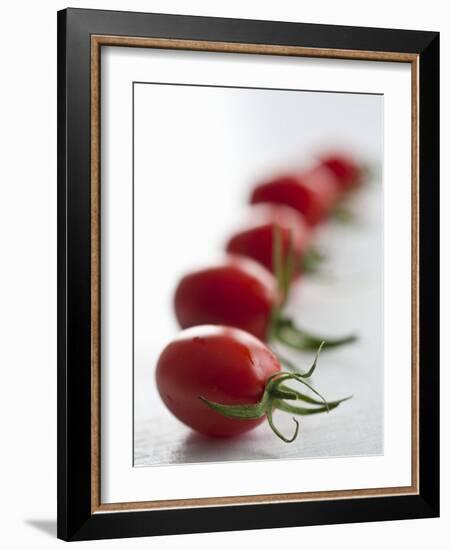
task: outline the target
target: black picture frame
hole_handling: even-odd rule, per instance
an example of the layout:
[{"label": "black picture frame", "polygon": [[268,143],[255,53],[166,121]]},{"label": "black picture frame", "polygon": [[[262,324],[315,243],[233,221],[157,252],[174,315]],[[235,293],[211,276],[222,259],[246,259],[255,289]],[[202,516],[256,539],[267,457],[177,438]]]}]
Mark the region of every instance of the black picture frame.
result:
[{"label": "black picture frame", "polygon": [[[439,516],[439,33],[431,32],[306,24],[78,9],[58,11],[58,537],[65,540],[78,540],[203,532],[434,517]],[[91,82],[91,35],[105,35],[288,46],[339,50],[407,53],[417,55],[419,64],[419,134],[419,370],[419,495],[409,495],[209,507],[92,513],[91,368],[91,150],[90,86]]]}]

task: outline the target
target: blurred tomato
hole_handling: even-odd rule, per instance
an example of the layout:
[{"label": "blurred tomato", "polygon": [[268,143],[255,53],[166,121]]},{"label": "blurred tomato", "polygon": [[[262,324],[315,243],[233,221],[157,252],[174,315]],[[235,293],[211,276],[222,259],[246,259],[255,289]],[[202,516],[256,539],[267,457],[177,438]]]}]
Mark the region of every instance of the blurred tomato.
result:
[{"label": "blurred tomato", "polygon": [[252,258],[264,266],[273,273],[275,266],[273,255],[275,248],[275,238],[280,238],[281,261],[283,266],[287,266],[289,250],[292,256],[293,264],[293,276],[297,276],[301,272],[303,255],[310,243],[310,232],[304,220],[303,216],[293,209],[284,205],[262,204],[251,207],[249,214],[249,219],[242,229],[233,235],[229,240],[226,246],[228,252],[242,255]]},{"label": "blurred tomato", "polygon": [[312,226],[324,220],[336,204],[340,194],[336,178],[329,168],[318,166],[305,172],[282,175],[257,186],[251,194],[250,202],[254,204],[263,202],[281,204],[292,207],[303,215],[307,223]]},{"label": "blurred tomato", "polygon": [[262,266],[253,260],[241,256],[229,255],[219,262],[209,267],[191,272],[186,275],[180,280],[175,293],[174,304],[177,320],[182,328],[208,324],[232,326],[243,329],[262,340],[266,340],[270,329],[271,315],[273,308],[280,303],[280,296],[274,276]]},{"label": "blurred tomato", "polygon": [[321,165],[329,169],[335,176],[339,185],[343,191],[346,191],[357,186],[361,183],[363,174],[362,167],[349,155],[342,153],[333,153],[321,157]]}]

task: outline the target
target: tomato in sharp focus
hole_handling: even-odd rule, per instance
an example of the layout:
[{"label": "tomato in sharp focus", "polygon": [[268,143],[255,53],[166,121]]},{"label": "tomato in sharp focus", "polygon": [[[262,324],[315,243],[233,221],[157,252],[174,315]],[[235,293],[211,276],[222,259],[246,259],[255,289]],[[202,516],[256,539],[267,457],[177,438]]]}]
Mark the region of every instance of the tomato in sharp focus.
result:
[{"label": "tomato in sharp focus", "polygon": [[336,204],[340,194],[336,179],[332,171],[324,167],[318,166],[305,172],[282,175],[255,187],[251,195],[250,202],[254,204],[264,202],[282,204],[293,208],[302,214],[309,225],[313,226],[324,220]]},{"label": "tomato in sharp focus", "polygon": [[280,297],[275,279],[271,273],[252,259],[234,255],[228,255],[221,261],[209,267],[188,273],[180,281],[176,289],[174,300],[174,306],[177,319],[182,328],[208,324],[233,326],[245,330],[262,340],[267,340],[272,308],[280,303]]},{"label": "tomato in sharp focus", "polygon": [[[221,326],[199,326],[184,331],[163,350],[158,360],[156,370],[156,383],[161,398],[171,412],[182,422],[193,429],[208,436],[221,437],[237,436],[254,428],[266,420],[275,435],[285,442],[290,443],[295,440],[299,432],[299,422],[293,416],[294,430],[291,436],[284,434],[275,426],[273,414],[276,410],[298,416],[329,412],[350,397],[328,402],[305,380],[311,377],[316,368],[320,347],[308,372],[284,372],[278,359],[267,346],[250,334],[236,328]],[[299,389],[284,384],[290,381],[298,384]],[[304,393],[306,386],[310,391],[310,397]]]},{"label": "tomato in sharp focus", "polygon": [[206,406],[199,397],[227,405],[255,404],[261,399],[268,379],[281,370],[278,359],[260,340],[241,330],[229,327],[211,326],[204,326],[185,330],[162,351],[157,364],[156,377],[158,390],[163,401],[171,412],[186,425],[206,435],[220,437],[236,436],[252,429],[263,422],[266,417],[251,419],[228,418]]},{"label": "tomato in sharp focus", "polygon": [[363,174],[362,171],[362,167],[349,155],[342,153],[333,153],[321,157],[321,164],[332,172],[335,176],[339,185],[344,192],[355,187],[361,183]]},{"label": "tomato in sharp focus", "polygon": [[274,263],[273,259],[274,243],[277,230],[280,240],[282,265],[286,265],[290,247],[293,261],[293,276],[299,275],[301,271],[301,262],[303,255],[310,243],[310,231],[301,215],[293,209],[287,206],[270,204],[257,204],[250,209],[250,215],[247,224],[230,238],[225,249],[230,253],[244,255],[257,261],[270,271],[274,273]]}]

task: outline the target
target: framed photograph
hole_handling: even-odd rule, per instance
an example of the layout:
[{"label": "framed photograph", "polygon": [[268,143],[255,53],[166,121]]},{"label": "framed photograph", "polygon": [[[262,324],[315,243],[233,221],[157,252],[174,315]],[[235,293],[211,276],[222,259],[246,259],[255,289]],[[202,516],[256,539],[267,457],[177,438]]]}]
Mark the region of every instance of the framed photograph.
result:
[{"label": "framed photograph", "polygon": [[439,515],[439,235],[439,34],[431,32],[75,9],[58,12],[58,238],[59,294],[58,351],[58,537],[76,540],[431,517]]}]

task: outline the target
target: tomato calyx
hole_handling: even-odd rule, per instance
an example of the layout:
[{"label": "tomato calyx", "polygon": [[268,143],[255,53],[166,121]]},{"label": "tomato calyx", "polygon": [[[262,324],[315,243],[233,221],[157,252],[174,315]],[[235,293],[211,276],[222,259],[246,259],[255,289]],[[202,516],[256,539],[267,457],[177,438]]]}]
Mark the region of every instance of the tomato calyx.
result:
[{"label": "tomato calyx", "polygon": [[300,268],[301,272],[309,274],[317,273],[319,271],[321,264],[325,259],[325,254],[316,247],[311,245],[302,255]]},{"label": "tomato calyx", "polygon": [[[316,335],[309,332],[296,326],[292,319],[278,315],[277,317],[273,316],[272,337],[273,339],[290,348],[301,351],[308,351],[317,349],[322,342],[326,349],[340,346],[351,343],[357,340],[357,335],[351,334],[337,338],[331,338],[321,335]],[[286,364],[286,360],[282,361]]]},{"label": "tomato calyx", "polygon": [[[295,428],[292,437],[287,437],[276,427],[273,417],[274,410],[278,410],[299,416],[303,416],[327,412],[336,408],[341,403],[351,398],[352,396],[329,402],[325,400],[323,396],[306,381],[316,369],[318,357],[322,347],[321,345],[316,354],[313,364],[307,372],[279,372],[268,378],[263,394],[259,402],[254,404],[226,405],[211,401],[202,396],[198,396],[202,402],[213,410],[228,418],[243,420],[254,420],[266,416],[269,424],[276,436],[286,443],[292,443],[297,437],[300,430],[299,421],[294,417]],[[289,381],[297,382],[308,388],[319,400],[286,385]],[[296,405],[300,401],[311,406]]]},{"label": "tomato calyx", "polygon": [[356,215],[354,213],[350,208],[348,204],[344,201],[340,201],[331,212],[331,217],[337,222],[344,225],[349,225],[357,223]]}]

